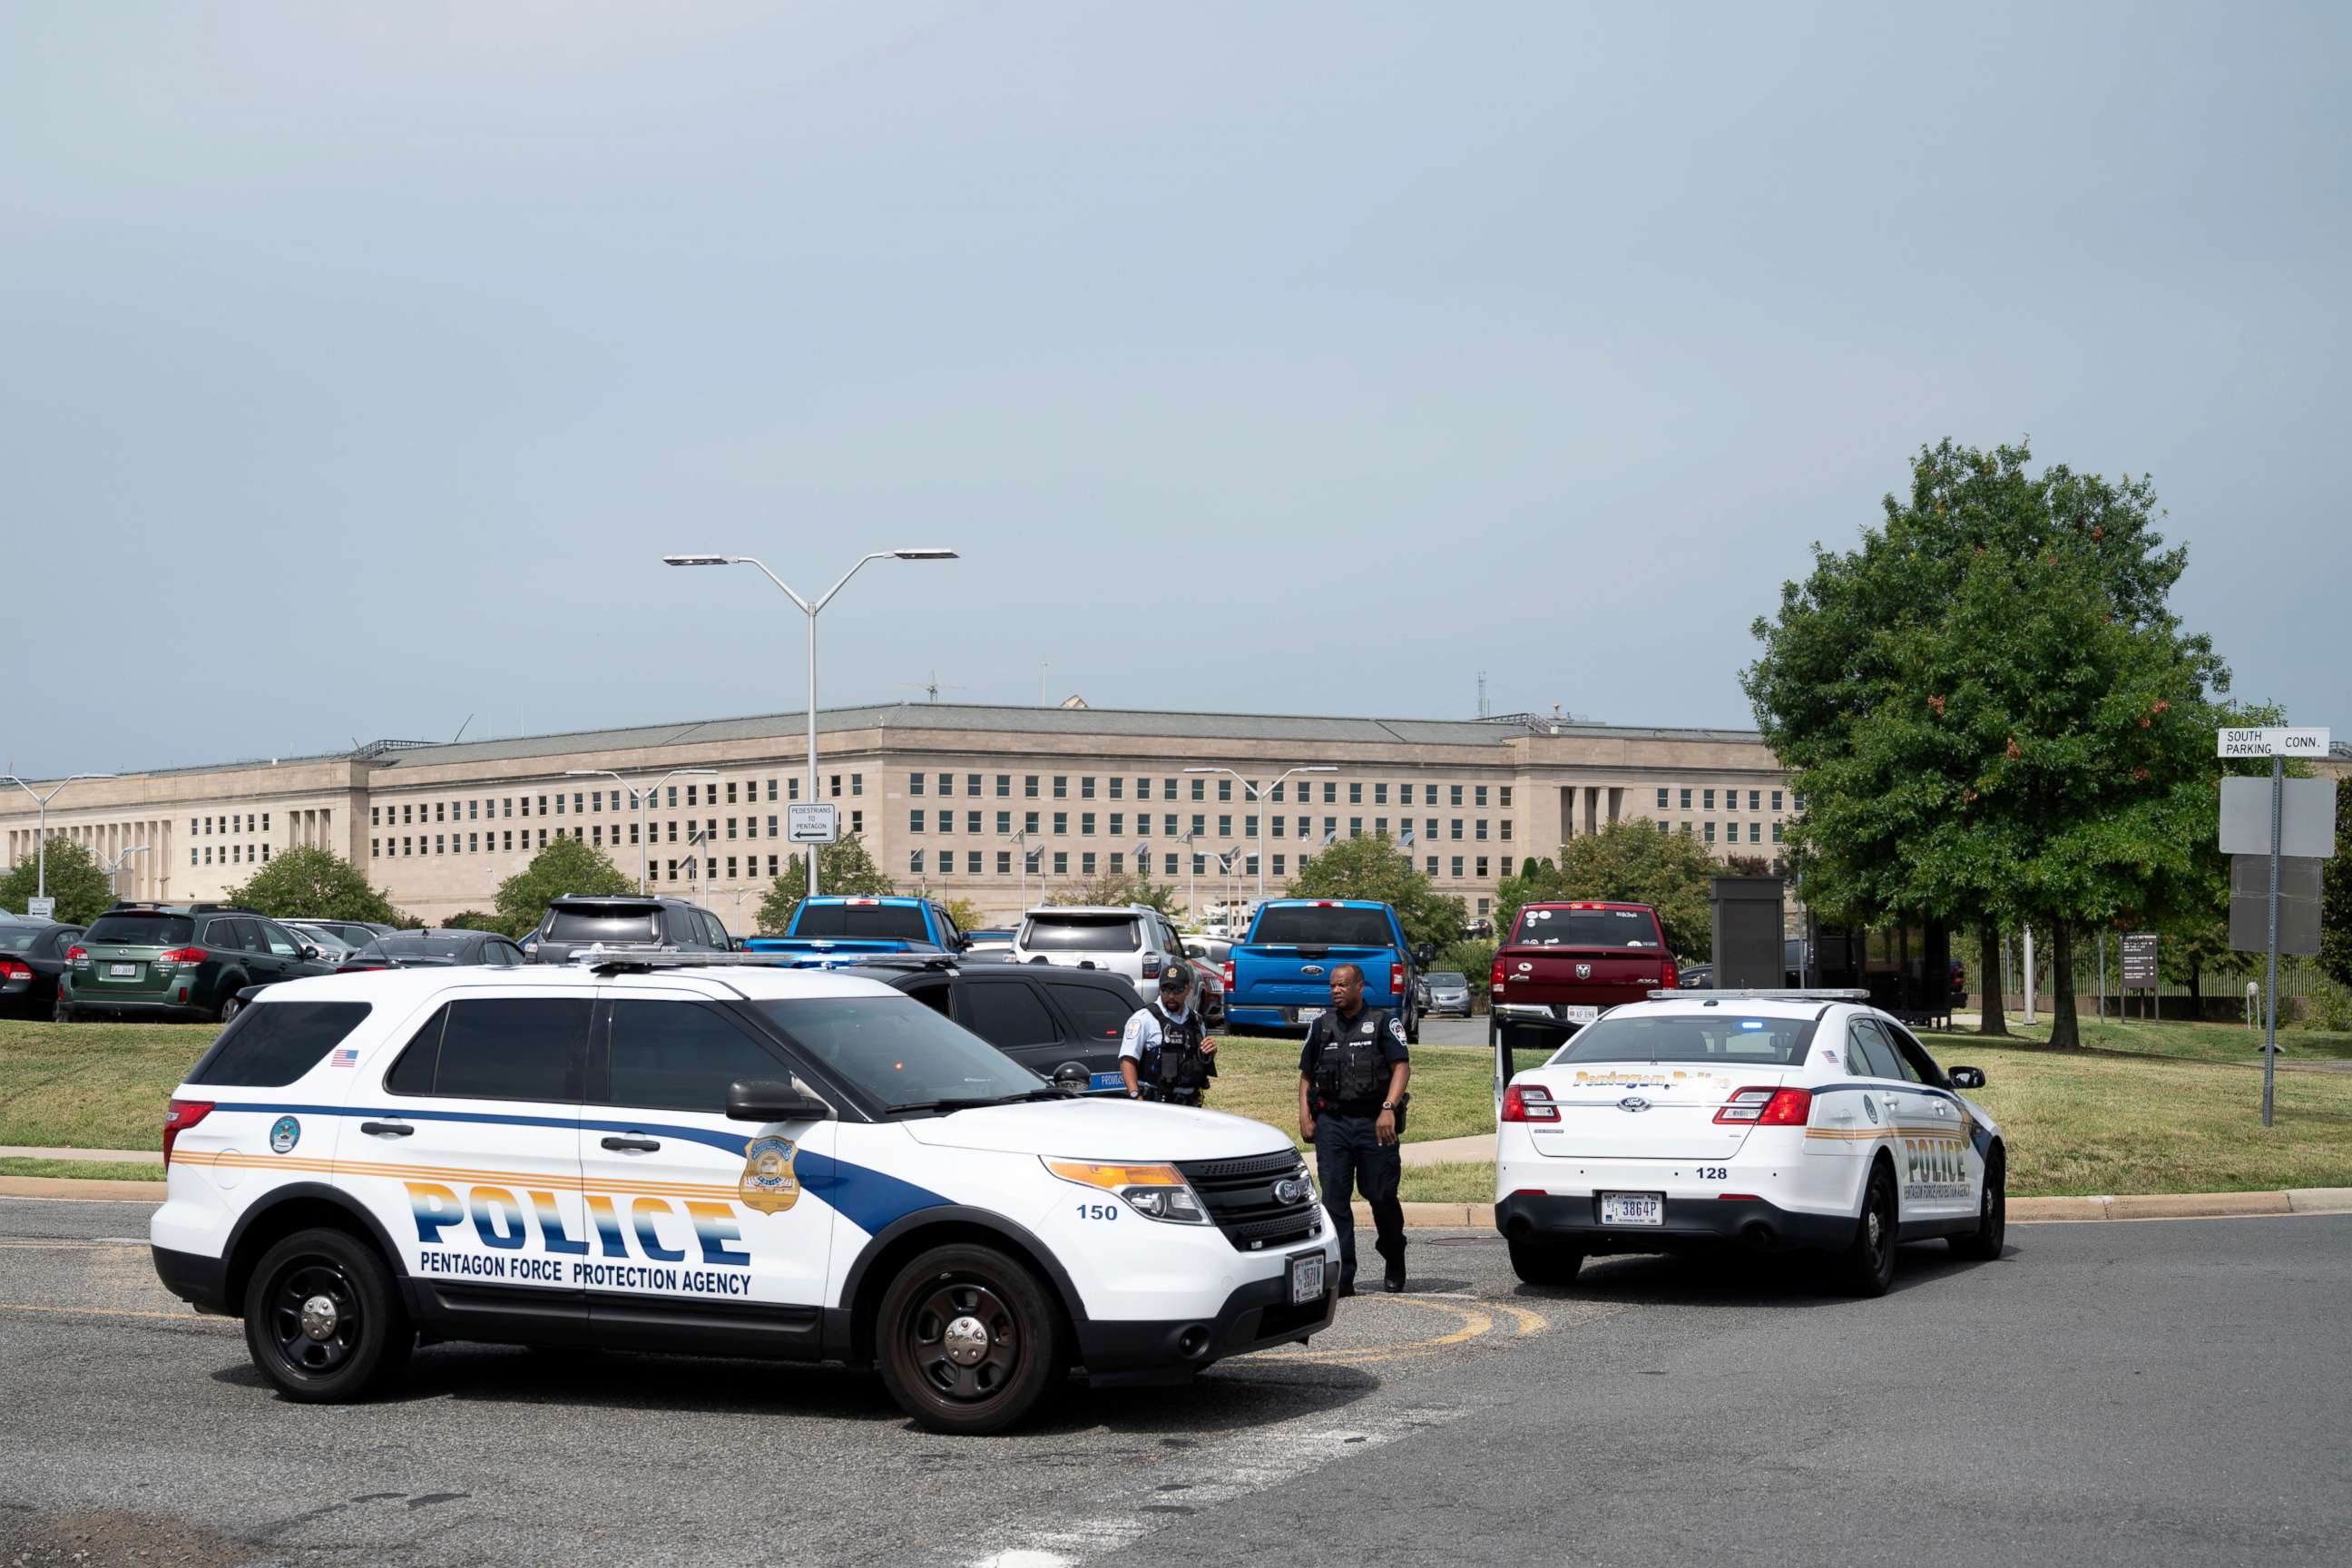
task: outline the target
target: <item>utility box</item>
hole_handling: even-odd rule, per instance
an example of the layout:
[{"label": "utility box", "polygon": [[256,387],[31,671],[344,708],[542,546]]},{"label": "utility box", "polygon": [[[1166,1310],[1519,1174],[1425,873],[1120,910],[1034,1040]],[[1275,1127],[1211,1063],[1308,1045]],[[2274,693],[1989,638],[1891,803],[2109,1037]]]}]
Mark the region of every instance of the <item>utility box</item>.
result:
[{"label": "utility box", "polygon": [[1783,921],[1784,881],[1779,877],[1717,877],[1710,879],[1711,925],[1714,947],[1714,988],[1777,988],[1786,984]]}]

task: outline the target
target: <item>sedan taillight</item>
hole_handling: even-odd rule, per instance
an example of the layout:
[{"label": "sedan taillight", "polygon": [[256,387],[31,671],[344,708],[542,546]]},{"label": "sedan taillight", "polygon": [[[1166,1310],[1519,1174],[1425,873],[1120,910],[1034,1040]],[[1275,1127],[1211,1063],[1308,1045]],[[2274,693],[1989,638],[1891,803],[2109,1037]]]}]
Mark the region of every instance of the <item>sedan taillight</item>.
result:
[{"label": "sedan taillight", "polygon": [[1515,1084],[1506,1088],[1499,1118],[1504,1122],[1559,1122],[1560,1114],[1546,1089],[1539,1085],[1519,1086]]},{"label": "sedan taillight", "polygon": [[1804,1126],[1810,1120],[1811,1091],[1803,1089],[1782,1089],[1767,1086],[1746,1088],[1735,1091],[1712,1120],[1717,1123],[1763,1126]]},{"label": "sedan taillight", "polygon": [[68,963],[76,968],[87,968],[89,963],[89,955],[87,949],[79,945],[69,946],[66,956]]},{"label": "sedan taillight", "polygon": [[29,980],[32,974],[29,965],[13,959],[0,957],[0,983],[20,980]]}]

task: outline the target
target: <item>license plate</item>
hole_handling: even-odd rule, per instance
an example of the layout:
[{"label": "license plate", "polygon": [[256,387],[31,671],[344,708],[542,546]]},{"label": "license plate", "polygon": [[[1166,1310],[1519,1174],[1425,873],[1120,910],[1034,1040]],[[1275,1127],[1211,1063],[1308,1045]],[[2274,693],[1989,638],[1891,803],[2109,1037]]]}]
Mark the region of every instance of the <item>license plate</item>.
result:
[{"label": "license plate", "polygon": [[1296,1022],[1300,1025],[1308,1025],[1320,1016],[1325,1009],[1318,1007],[1300,1007],[1296,1010]]},{"label": "license plate", "polygon": [[1124,1089],[1125,1084],[1123,1073],[1113,1072],[1109,1073],[1097,1073],[1090,1075],[1087,1089],[1090,1093]]},{"label": "license plate", "polygon": [[1288,1260],[1287,1271],[1289,1301],[1293,1305],[1304,1305],[1319,1300],[1324,1293],[1325,1258],[1319,1253],[1295,1256]]},{"label": "license plate", "polygon": [[139,965],[134,963],[114,963],[109,964],[109,975],[114,978],[136,978],[139,973]]},{"label": "license plate", "polygon": [[1663,1193],[1602,1193],[1601,1196],[1601,1216],[1602,1225],[1663,1226]]},{"label": "license plate", "polygon": [[1599,1009],[1594,1005],[1569,1005],[1564,1010],[1566,1022],[1587,1024],[1596,1021]]}]

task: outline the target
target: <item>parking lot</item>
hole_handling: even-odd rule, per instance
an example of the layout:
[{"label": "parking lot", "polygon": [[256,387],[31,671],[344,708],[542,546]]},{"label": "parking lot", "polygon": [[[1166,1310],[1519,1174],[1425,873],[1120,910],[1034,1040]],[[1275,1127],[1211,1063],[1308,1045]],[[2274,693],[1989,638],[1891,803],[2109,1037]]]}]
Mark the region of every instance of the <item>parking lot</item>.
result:
[{"label": "parking lot", "polygon": [[2352,1217],[2020,1226],[2000,1262],[1962,1266],[1934,1245],[1909,1249],[1894,1295],[1864,1303],[1820,1294],[1803,1270],[1630,1258],[1595,1264],[1573,1290],[1522,1288],[1488,1234],[1417,1233],[1408,1296],[1359,1298],[1309,1350],[1224,1363],[1181,1390],[1068,1391],[1040,1423],[1006,1438],[950,1440],[914,1429],[869,1374],[684,1359],[440,1346],[420,1353],[401,1393],[372,1405],[314,1408],[280,1402],[259,1382],[234,1323],[192,1316],[155,1284],[142,1242],[146,1205],[1,1199],[0,1543],[6,1563],[1186,1563],[1214,1560],[1480,1563],[1506,1554],[1580,1562],[1681,1563],[1769,1542],[1775,1558],[1848,1557],[1863,1541],[1935,1538],[1978,1562],[2336,1562],[2352,1516],[2338,1481],[2352,1451],[2339,1412],[2352,1391],[2337,1347],[2352,1325]]}]

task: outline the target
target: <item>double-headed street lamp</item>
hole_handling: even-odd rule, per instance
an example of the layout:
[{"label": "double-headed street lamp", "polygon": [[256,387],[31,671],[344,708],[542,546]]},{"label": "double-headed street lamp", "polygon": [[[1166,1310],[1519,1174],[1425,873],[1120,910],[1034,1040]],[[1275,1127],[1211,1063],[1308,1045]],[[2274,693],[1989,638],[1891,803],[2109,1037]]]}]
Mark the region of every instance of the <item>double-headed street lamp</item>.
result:
[{"label": "double-headed street lamp", "polygon": [[20,777],[12,773],[4,776],[37,799],[39,808],[37,816],[37,898],[46,899],[46,807],[48,802],[73,782],[90,779],[110,779],[118,776],[108,773],[83,773],[70,775],[56,784],[46,795],[41,794]]},{"label": "double-headed street lamp", "polygon": [[[831,588],[813,601],[803,597],[755,557],[710,554],[681,554],[662,557],[665,564],[675,566],[714,566],[749,563],[761,572],[804,613],[808,621],[807,764],[807,800],[813,804],[818,800],[816,618],[820,612],[866,563],[878,559],[918,560],[958,559],[958,552],[952,549],[928,547],[898,549],[864,554]],[[807,853],[807,897],[818,894],[818,846],[810,844]]]},{"label": "double-headed street lamp", "polygon": [[117,857],[109,858],[100,853],[96,856],[109,878],[110,896],[119,900],[121,895],[118,879],[121,871],[134,855],[150,852],[147,845],[126,847]]},{"label": "double-headed street lamp", "polygon": [[[1242,784],[1250,801],[1259,805],[1257,844],[1258,901],[1262,903],[1265,897],[1265,842],[1264,805],[1267,797],[1266,789],[1249,781],[1233,768],[1222,766],[1197,766],[1182,769],[1188,774],[1221,773],[1231,776]],[[1276,776],[1270,787],[1278,789],[1285,781],[1297,774],[1336,773],[1337,765],[1318,764],[1294,767]]]},{"label": "double-headed street lamp", "polygon": [[639,811],[641,830],[641,862],[640,894],[648,893],[650,826],[646,812],[646,805],[670,779],[679,776],[716,776],[718,770],[707,768],[680,768],[672,770],[642,792],[629,785],[621,774],[611,770],[593,769],[567,769],[564,776],[577,777],[600,776],[611,778],[631,796],[633,805]]}]

